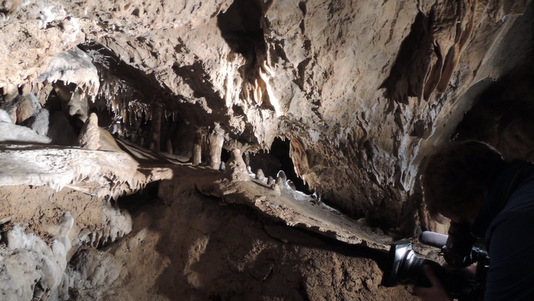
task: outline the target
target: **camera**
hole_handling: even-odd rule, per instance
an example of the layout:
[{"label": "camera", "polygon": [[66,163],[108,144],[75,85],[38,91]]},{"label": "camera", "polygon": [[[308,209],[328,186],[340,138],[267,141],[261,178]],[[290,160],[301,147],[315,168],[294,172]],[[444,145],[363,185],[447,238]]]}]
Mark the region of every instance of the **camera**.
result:
[{"label": "camera", "polygon": [[[429,265],[446,290],[452,298],[460,300],[483,300],[486,273],[489,266],[489,258],[487,252],[475,246],[476,238],[469,233],[469,225],[451,223],[448,236],[434,232],[426,231],[421,234],[420,241],[424,244],[439,248],[447,264],[443,266],[435,261],[419,257],[414,252],[412,243],[408,239],[404,239],[392,244],[389,251],[382,281],[382,285],[390,287],[402,284],[411,284],[424,287],[432,287],[423,269],[423,265]],[[477,267],[475,276],[465,268],[475,263]]]}]

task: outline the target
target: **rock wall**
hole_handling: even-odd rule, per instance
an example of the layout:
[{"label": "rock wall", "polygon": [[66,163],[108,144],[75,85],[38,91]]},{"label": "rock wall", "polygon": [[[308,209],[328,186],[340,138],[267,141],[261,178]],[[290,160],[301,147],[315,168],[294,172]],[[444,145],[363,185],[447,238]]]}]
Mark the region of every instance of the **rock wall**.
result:
[{"label": "rock wall", "polygon": [[[355,216],[366,216],[390,227],[398,227],[401,221],[381,214],[385,207],[400,216],[406,203],[414,192],[418,163],[425,152],[420,149],[442,133],[441,129],[453,113],[467,110],[472,97],[468,91],[482,81],[495,79],[526,59],[528,43],[523,43],[530,23],[516,20],[526,10],[527,2],[473,1],[402,2],[344,1],[339,2],[309,1],[236,1],[185,2],[177,4],[116,1],[112,2],[86,1],[74,4],[55,1],[36,3],[22,2],[18,8],[4,8],[2,61],[11,63],[2,65],[1,85],[7,94],[16,86],[34,84],[52,57],[79,44],[92,58],[101,71],[100,75],[121,80],[107,80],[98,95],[115,104],[109,105],[126,123],[133,100],[147,105],[141,109],[151,120],[154,107],[162,106],[162,114],[183,120],[187,132],[204,127],[208,132],[220,124],[226,135],[224,147],[229,150],[234,147],[253,152],[269,148],[276,136],[291,139],[291,156],[300,177],[332,204]],[[168,140],[176,140],[172,132],[155,148],[164,150]],[[515,52],[505,60],[500,57],[511,51]]]},{"label": "rock wall", "polygon": [[[122,195],[134,194],[149,183],[177,176],[177,164],[206,173],[201,183],[190,183],[188,188],[225,202],[246,204],[287,225],[303,227],[349,244],[360,244],[383,250],[391,239],[416,235],[420,229],[442,229],[426,217],[418,184],[418,167],[424,156],[448,139],[481,139],[494,145],[509,158],[532,159],[531,92],[530,88],[533,6],[530,1],[353,1],[240,0],[172,1],[5,1],[0,4],[0,123],[2,147],[0,162],[15,162],[2,172],[3,212],[0,217],[6,234],[26,224],[27,232],[35,232],[49,244],[60,237],[34,226],[44,218],[12,209],[17,200],[11,189],[29,189],[19,185],[50,186],[61,192],[45,192],[44,197],[53,200],[65,189],[73,189],[99,201],[96,211],[105,212],[103,205]],[[91,223],[90,232],[72,231],[73,253],[81,258],[68,265],[65,285],[76,290],[80,298],[112,296],[124,281],[131,252],[124,252],[104,270],[84,270],[83,263],[104,261],[146,230],[137,228],[128,239],[103,251],[90,248],[107,246],[112,231],[100,224],[102,213],[86,216],[73,214],[75,229]],[[346,298],[326,287],[311,289],[319,280],[302,281],[310,250],[293,257],[295,250],[261,237],[261,248],[271,248],[299,267],[293,291],[284,292],[282,298],[323,299],[314,293]],[[241,286],[229,293],[226,282],[214,293],[200,292],[200,287],[213,282],[202,267],[200,276],[175,276],[185,287],[164,294],[198,298],[229,298],[245,291]],[[340,291],[362,295],[378,300],[390,294],[375,287],[376,281],[363,277]],[[166,252],[160,252],[156,238],[142,251],[151,252],[156,248],[155,262],[161,265],[178,260]],[[253,282],[255,295],[285,278],[277,273],[272,283]],[[60,202],[49,220],[74,209]],[[279,165],[291,179],[263,172],[275,170]],[[174,237],[168,245],[197,244]],[[158,294],[158,282],[146,281],[151,293]],[[280,140],[289,145],[288,154],[279,155]],[[199,239],[197,249],[210,248],[209,239]],[[114,225],[129,219],[108,213]],[[343,258],[361,268],[370,261]],[[243,277],[237,263],[227,263],[239,272],[226,277]],[[55,281],[46,296],[61,293]],[[113,279],[91,278],[91,273],[109,274]],[[193,206],[187,196],[180,196],[186,208]],[[206,216],[204,226],[222,217]],[[180,253],[194,261],[195,255],[185,249]],[[151,222],[157,223],[173,217],[152,217]],[[333,287],[344,281],[333,274]],[[102,288],[95,297],[89,294],[96,286]],[[213,170],[228,170],[214,179]],[[22,163],[33,157],[38,164]],[[337,256],[325,251],[317,256]],[[177,271],[192,269],[182,264]],[[163,200],[176,196],[159,194]],[[38,212],[44,205],[33,204]],[[151,273],[163,275],[156,267]],[[330,266],[337,272],[344,267]],[[59,168],[64,161],[69,168]]]}]

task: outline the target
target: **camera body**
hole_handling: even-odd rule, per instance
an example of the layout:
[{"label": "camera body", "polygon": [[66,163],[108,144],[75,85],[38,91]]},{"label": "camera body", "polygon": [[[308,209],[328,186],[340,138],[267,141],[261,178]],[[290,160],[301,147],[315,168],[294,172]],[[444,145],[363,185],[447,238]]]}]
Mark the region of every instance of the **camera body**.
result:
[{"label": "camera body", "polygon": [[[388,255],[386,268],[382,280],[382,286],[391,287],[400,284],[412,284],[417,286],[430,287],[431,283],[424,273],[423,265],[430,265],[443,286],[453,298],[461,300],[483,300],[483,295],[485,284],[486,273],[489,266],[489,258],[487,252],[474,246],[476,239],[469,232],[469,226],[464,224],[457,224],[451,223],[448,236],[428,231],[423,233],[421,241],[425,244],[440,248],[447,265],[443,266],[434,261],[418,257],[413,250],[412,243],[406,238],[391,245]],[[474,263],[478,264],[476,274],[472,275],[466,268]]]}]

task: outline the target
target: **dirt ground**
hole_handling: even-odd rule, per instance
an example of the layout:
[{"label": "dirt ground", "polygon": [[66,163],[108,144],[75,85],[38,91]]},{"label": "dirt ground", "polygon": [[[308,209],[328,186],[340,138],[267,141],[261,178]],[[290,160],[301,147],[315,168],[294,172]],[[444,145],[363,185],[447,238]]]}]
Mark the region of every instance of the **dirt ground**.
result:
[{"label": "dirt ground", "polygon": [[[70,300],[415,300],[407,287],[386,288],[380,285],[385,253],[341,243],[314,233],[282,225],[259,214],[256,210],[242,205],[226,204],[219,199],[206,197],[190,187],[185,187],[171,180],[158,185],[151,185],[141,193],[119,199],[117,205],[123,212],[127,211],[132,215],[133,227],[131,233],[112,243],[96,245],[80,242],[74,243],[65,278]],[[2,220],[7,222],[4,226],[4,231],[12,224],[23,222],[28,225],[27,230],[46,237],[46,225],[57,223],[64,211],[69,210],[75,218],[78,236],[85,231],[97,231],[102,225],[102,203],[106,202],[66,188],[58,193],[44,187],[2,187],[0,193],[2,200]]]}]

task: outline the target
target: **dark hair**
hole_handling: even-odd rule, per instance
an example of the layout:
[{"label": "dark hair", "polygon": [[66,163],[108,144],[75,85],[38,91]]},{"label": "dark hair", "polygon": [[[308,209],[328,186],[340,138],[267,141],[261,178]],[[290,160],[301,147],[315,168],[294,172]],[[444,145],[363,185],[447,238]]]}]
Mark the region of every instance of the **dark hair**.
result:
[{"label": "dark hair", "polygon": [[499,172],[503,167],[505,163],[500,153],[488,144],[478,141],[468,140],[470,141],[450,142],[444,145],[430,156],[423,165],[422,169],[421,178],[424,200],[427,206],[429,212],[433,217],[445,210],[456,213],[461,211],[464,204],[470,204],[475,201],[482,191],[491,187],[492,183]]}]

